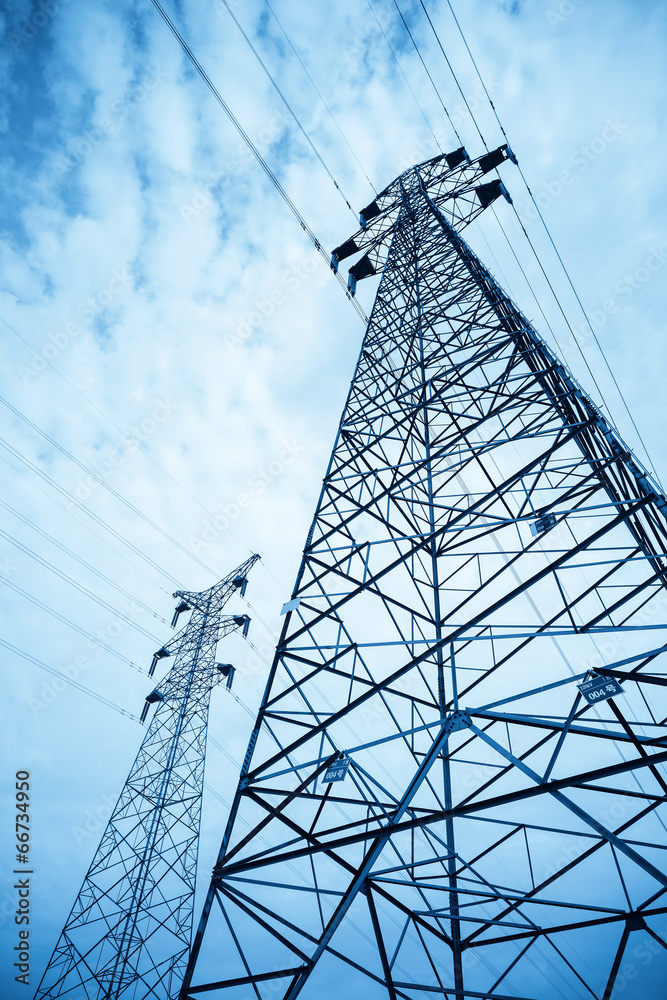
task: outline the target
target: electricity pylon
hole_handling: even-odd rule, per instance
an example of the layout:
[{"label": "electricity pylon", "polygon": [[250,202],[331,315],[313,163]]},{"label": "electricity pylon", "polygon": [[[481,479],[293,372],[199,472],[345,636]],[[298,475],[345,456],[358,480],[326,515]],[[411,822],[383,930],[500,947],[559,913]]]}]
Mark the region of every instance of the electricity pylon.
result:
[{"label": "electricity pylon", "polygon": [[380,284],[310,531],[213,875],[183,986],[182,998],[439,998],[662,998],[667,964],[666,806],[665,587],[667,531],[665,497],[616,432],[462,238],[460,230],[506,190],[490,172],[513,154],[503,146],[472,162],[463,148],[406,170],[361,215],[362,230],[334,251],[332,266],[355,254],[349,284],[380,273]]},{"label": "electricity pylon", "polygon": [[203,593],[178,592],[173,596],[179,599],[172,626],[182,611],[191,610],[190,620],[152,659],[151,674],[162,657],[174,656],[174,664],[164,679],[146,699],[142,721],[153,703],[156,709],[137,756],[38,989],[36,998],[68,997],[72,1000],[114,1000],[118,998],[169,1000],[178,994],[191,942],[193,911],[209,704],[212,688],[225,676],[229,688],[233,675],[233,665],[216,663],[217,642],[238,627],[247,631],[249,620],[246,615],[226,616],[221,612],[232,594],[246,591],[247,573],[259,557],[255,554],[230,575]]}]

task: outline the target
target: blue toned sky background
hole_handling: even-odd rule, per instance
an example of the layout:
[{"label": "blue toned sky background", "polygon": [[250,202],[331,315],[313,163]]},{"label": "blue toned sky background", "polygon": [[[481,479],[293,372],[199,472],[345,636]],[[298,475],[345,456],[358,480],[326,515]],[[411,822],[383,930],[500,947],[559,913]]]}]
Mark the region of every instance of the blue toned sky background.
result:
[{"label": "blue toned sky background", "polygon": [[[0,328],[1,342],[0,540],[1,630],[3,691],[0,857],[0,964],[10,1000],[30,994],[13,979],[15,849],[12,810],[16,769],[31,771],[32,985],[37,985],[142,737],[137,718],[151,683],[143,672],[169,635],[174,589],[206,589],[256,550],[262,555],[248,588],[252,646],[231,638],[224,657],[237,665],[236,702],[221,690],[214,694],[210,727],[215,739],[207,765],[207,783],[228,802],[271,656],[281,603],[288,599],[363,333],[363,325],[330,272],[181,51],[151,1],[13,0],[0,4]],[[466,237],[646,463],[645,445],[662,480],[667,480],[664,414],[667,210],[664,192],[667,8],[663,0],[456,0],[453,4],[496,109],[618,382],[612,379],[514,165],[501,168],[517,212],[504,202]],[[471,155],[483,153],[483,143],[417,0],[398,1],[439,92],[434,90],[391,0],[333,2],[228,0],[337,183],[336,188],[253,55],[222,0],[184,4],[165,0],[165,8],[327,252],[355,232],[357,211],[410,163],[459,146],[443,104]],[[486,144],[504,141],[445,1],[425,1]],[[205,875],[217,847],[226,806],[211,793],[205,805],[201,847]],[[523,223],[567,317],[569,328],[522,231]],[[374,289],[360,285],[359,300],[368,313]],[[97,701],[63,676],[114,704]],[[61,618],[107,644],[98,645]],[[326,109],[292,46],[326,102]]]}]

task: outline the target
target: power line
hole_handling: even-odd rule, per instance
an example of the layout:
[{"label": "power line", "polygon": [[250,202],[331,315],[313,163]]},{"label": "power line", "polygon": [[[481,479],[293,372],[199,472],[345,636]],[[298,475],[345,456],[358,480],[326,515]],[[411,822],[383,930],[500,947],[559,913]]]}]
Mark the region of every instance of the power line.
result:
[{"label": "power line", "polygon": [[[543,318],[556,346],[561,354],[563,353],[555,333],[550,323],[528,276],[514,249],[505,229],[496,212],[492,206],[492,212],[503,236],[527,286]],[[454,81],[462,97],[469,114],[484,147],[488,151],[488,146],[454,69],[448,57],[435,27],[422,0],[420,4]],[[434,88],[438,91],[424,60],[398,6],[397,1],[393,0],[394,4],[409,35],[420,57],[425,70]],[[555,299],[568,325],[568,321],[552,286],[533,247],[534,252]],[[589,367],[588,369],[602,399],[605,399]],[[457,131],[457,139],[462,142]]]},{"label": "power line", "polygon": [[[125,561],[135,571],[139,573],[155,586],[168,596],[172,597],[172,592],[153,579],[142,567],[131,561],[122,550],[114,547],[100,534],[78,516],[76,511],[72,509],[71,500],[69,508],[48,492],[37,482],[29,477],[26,472],[19,467],[14,466],[5,456],[0,455],[0,459],[16,474],[25,479],[32,489],[36,489],[52,503],[71,517],[82,528],[86,530],[117,556]],[[110,532],[114,531],[107,523],[99,519],[101,524]],[[146,557],[137,550],[142,559]],[[24,461],[17,453],[16,457]],[[37,471],[35,466],[32,471]],[[55,486],[54,481],[50,484]],[[123,541],[121,535],[119,540]]]},{"label": "power line", "polygon": [[269,80],[283,102],[289,113],[315,155],[344,201],[347,207],[357,220],[357,215],[323,158],[315,146],[303,125],[267,67],[262,58],[238,20],[226,0],[221,0]]},{"label": "power line", "polygon": [[440,93],[427,66],[425,61],[408,25],[398,5],[397,0],[392,1],[399,15],[407,33],[410,38],[425,71],[441,104],[447,118],[455,134],[460,145],[463,145],[461,138],[451,118]]},{"label": "power line", "polygon": [[120,618],[147,637],[154,641],[159,643],[159,639],[102,599],[93,593],[90,589],[79,583],[67,574],[60,570],[53,564],[7,533],[0,529],[0,536],[11,543],[23,552],[79,591],[115,616]]},{"label": "power line", "polygon": [[468,111],[476,128],[484,148],[488,150],[487,144],[471,109],[469,103],[456,75],[436,30],[425,6],[423,0],[420,1],[421,6],[432,30],[443,56],[454,79]]},{"label": "power line", "polygon": [[138,718],[124,709],[114,702],[102,695],[98,694],[76,680],[68,677],[60,671],[46,664],[40,660],[0,638],[0,644],[4,647],[25,660],[35,665],[80,691],[135,722],[139,722]]},{"label": "power line", "polygon": [[340,126],[337,120],[295,47],[273,8],[269,0],[265,0],[266,4],[293,52],[303,69],[319,98],[334,124],[340,135],[366,179],[375,194],[379,194],[376,189]]},{"label": "power line", "polygon": [[[484,147],[488,152],[488,146],[451,63],[442,44],[436,29],[422,1],[420,0],[421,6],[432,30],[445,61],[464,102]],[[504,228],[494,209],[492,209],[495,218],[530,292],[533,297],[558,349],[562,353],[558,340],[526,272],[518,257]],[[394,5],[421,61],[424,69],[443,107],[447,111],[441,96],[416,42],[398,5],[397,0],[393,0]],[[591,376],[602,398],[604,397],[591,371]],[[450,120],[458,141],[462,143],[460,135]],[[551,290],[557,303],[561,306],[551,285]],[[368,0],[369,6],[371,6],[371,0]],[[403,74],[407,84],[407,77]],[[415,94],[410,86],[411,93]],[[377,22],[377,16],[373,10]]]},{"label": "power line", "polygon": [[93,520],[108,531],[115,539],[127,547],[175,585],[177,589],[182,589],[182,584],[152,559],[100,517],[86,507],[76,498],[61,486],[45,472],[18,452],[13,446],[0,437],[0,446],[10,453],[13,457],[30,469],[33,473],[45,481],[71,504],[88,515]]},{"label": "power line", "polygon": [[561,347],[555,332],[547,316],[534,288],[507,234],[506,230],[497,214],[495,206],[491,205],[491,211],[515,261],[537,306],[542,317],[561,356],[564,360],[564,354]]},{"label": "power line", "polygon": [[2,583],[53,617],[69,627],[96,645],[105,649],[112,655],[143,674],[148,675],[148,671],[139,666],[98,637],[93,635],[55,610],[7,579],[2,579]]},{"label": "power line", "polygon": [[531,240],[517,211],[515,204],[513,202],[512,207],[517,220],[532,251],[568,329],[571,334],[585,365],[588,372],[608,413],[610,414],[609,405],[606,403],[604,395],[576,337],[565,311],[534,245]]},{"label": "power line", "polygon": [[[85,513],[95,520],[119,540],[123,542],[131,549],[137,553],[137,554],[151,565],[155,567],[159,572],[172,581],[177,587],[177,588],[181,588],[181,583],[169,574],[157,564],[155,563],[137,548],[127,541],[124,537],[120,535],[105,521],[94,514],[87,508],[82,505],[79,501],[70,494],[55,483],[48,475],[44,473],[26,459],[21,455],[6,442],[5,442],[0,437],[0,445],[11,451],[18,460],[29,467],[40,476],[47,481],[52,486],[56,489],[62,494],[67,497],[70,503],[74,503],[79,509],[85,511]],[[27,418],[17,410],[6,403],[12,409],[13,409],[17,416],[29,423],[37,432],[45,436],[53,445],[61,450],[59,445],[54,441],[50,438]],[[45,533],[39,528],[31,521],[27,522],[37,531],[41,534],[43,534],[57,545],[62,548],[64,547],[54,540],[53,537]],[[136,600],[133,596],[124,591],[101,574],[96,570],[92,570],[95,572],[108,582],[113,586],[114,586],[131,599]],[[281,591],[285,589],[279,582],[269,568],[263,563],[264,567],[267,572],[271,577],[278,585],[280,587]],[[166,623],[164,619],[160,618],[152,609],[145,605],[140,601],[138,601],[146,610],[160,621]],[[109,544],[103,539],[95,532],[88,526],[83,524],[81,520],[77,518],[76,520],[103,542],[103,544]],[[228,529],[226,529],[232,537],[233,537],[249,551],[253,551],[244,543],[235,535]],[[7,507],[6,508],[14,513],[18,516],[23,520],[27,520],[12,508],[7,505],[2,505]],[[178,485],[181,486],[165,471],[160,465],[156,466],[159,468],[171,479]],[[98,412],[114,426],[116,426],[105,414],[98,410]],[[64,453],[69,457],[72,457],[73,460],[83,468],[86,469],[87,467],[83,466],[67,452]],[[199,505],[202,509],[213,518],[214,516],[213,514],[200,504]],[[202,563],[201,564],[204,568],[213,575],[216,573]],[[78,559],[78,557],[68,549],[63,549],[66,551],[76,559]],[[145,575],[144,571],[130,563],[134,568]],[[14,471],[18,472],[22,476],[27,479],[24,473],[19,470],[15,469]],[[88,470],[90,475],[92,475],[99,482],[101,482],[98,477],[95,477],[93,473]],[[112,549],[116,554],[121,555],[122,558],[126,558],[119,553],[117,549]],[[40,488],[36,486],[38,485],[28,480],[31,484],[33,486]],[[74,516],[71,510],[66,511],[72,516]],[[170,592],[165,590],[161,588],[167,594],[171,596]],[[62,374],[55,368],[56,374]],[[88,564],[84,564],[90,569],[93,569]],[[48,498],[55,502],[53,496]],[[184,490],[188,496],[192,496],[188,492]],[[25,340],[18,334],[16,335],[20,337],[20,339]],[[0,401],[5,402],[1,396]],[[83,398],[90,402],[84,395]],[[144,517],[144,515],[139,512],[140,516]],[[64,379],[71,385],[66,378]],[[9,468],[13,468],[11,464]],[[151,456],[146,455],[147,458]],[[103,486],[107,484],[102,483]],[[49,494],[44,493],[45,496]],[[98,409],[96,406],[93,408]],[[76,389],[73,385],[72,387]],[[197,499],[193,497],[192,499]],[[151,577],[146,577],[149,579]],[[91,405],[95,405],[91,403]],[[44,492],[43,490],[40,492]],[[158,584],[155,585],[159,586]],[[180,488],[183,489],[183,487]]]},{"label": "power line", "polygon": [[371,0],[367,0],[368,6],[377,24],[399,70],[432,136],[438,150],[442,153],[442,148],[420,103],[411,85],[385,32],[372,4]]},{"label": "power line", "polygon": [[136,507],[86,465],[80,461],[46,432],[0,395],[0,402],[38,434],[46,440],[58,451],[71,461],[136,515],[148,524],[157,532],[214,576],[215,572],[171,535],[163,529],[151,518]]},{"label": "power line", "polygon": [[[581,310],[585,321],[591,332],[600,353],[634,429],[652,471],[659,485],[660,481],[642,435],[629,408],[628,404],[599,340],[587,312],[575,287],[568,270],[555,243],[541,211],[536,201],[520,166],[517,165],[522,179],[533,204],[537,211],[550,243],[556,255],[569,285]],[[567,323],[574,341],[583,357],[583,353],[572,327]],[[523,223],[514,208],[522,228],[528,239]]]},{"label": "power line", "polygon": [[[594,339],[600,353],[643,449],[652,472],[660,485],[656,470],[641,433],[633,417],[623,393],[608,360],[585,308],[535,198],[521,167],[517,162],[519,173],[542,224],[549,241],[554,251],[568,283]],[[451,0],[447,0],[448,6],[499,127],[504,138],[508,141],[506,133],[494,104],[491,98],[452,5]],[[572,327],[566,317],[567,325],[589,372],[591,372]],[[538,262],[542,266],[535,249],[527,234],[522,222],[514,208],[517,218]],[[423,0],[419,0],[423,8]]]},{"label": "power line", "polygon": [[[502,133],[503,137],[509,142],[506,134],[484,81],[479,70],[476,62],[469,47],[466,39],[455,13],[450,0],[446,0],[465,47],[472,62],[476,72]],[[419,1],[428,17],[428,16],[422,0]]]},{"label": "power line", "polygon": [[[29,341],[24,337],[0,315],[0,321],[18,338],[57,375],[65,382],[125,439],[137,448],[140,453],[157,468],[188,497],[192,500],[209,516],[213,516],[211,512],[192,494],[152,457],[146,449],[119,426],[57,368],[47,359],[43,355],[39,354]],[[243,542],[227,527],[225,531],[249,552],[254,551]]]},{"label": "power line", "polygon": [[[601,400],[609,413],[609,407],[605,400],[604,394],[576,338],[568,318],[536,249],[528,236],[514,204],[512,203],[514,212],[556,304],[577,347]],[[422,0],[420,4],[434,35],[456,85],[464,100],[468,112],[484,146],[488,150],[487,146],[476,118],[466,98],[458,78],[446,53],[436,29]],[[559,343],[524,269],[494,208],[492,210],[495,218],[526,283],[544,319],[556,345],[563,356]],[[488,100],[491,105],[503,135],[509,146],[509,141],[480,73],[457,21],[457,25]],[[396,6],[396,0],[392,0]]]},{"label": "power line", "polygon": [[[193,66],[254,156],[281,197],[313,244],[316,250],[329,266],[329,255],[292,200],[263,156],[222,97],[220,93],[158,0],[151,0]],[[340,272],[336,272],[335,277],[351,303],[364,322],[368,323],[368,318],[356,298],[351,295]]]},{"label": "power line", "polygon": [[80,557],[70,549],[51,535],[4,501],[0,500],[0,505],[16,517],[73,559],[89,571],[93,573],[110,586],[139,606],[162,624],[168,625],[169,623],[141,600],[127,591],[104,574],[98,569]]}]

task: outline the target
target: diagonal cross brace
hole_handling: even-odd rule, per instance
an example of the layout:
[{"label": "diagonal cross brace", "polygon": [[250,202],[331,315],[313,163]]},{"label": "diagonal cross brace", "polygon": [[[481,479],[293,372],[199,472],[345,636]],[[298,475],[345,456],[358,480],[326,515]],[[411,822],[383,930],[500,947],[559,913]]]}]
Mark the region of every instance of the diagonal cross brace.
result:
[{"label": "diagonal cross brace", "polygon": [[301,971],[286,994],[283,1000],[294,1000],[298,996],[319,959],[326,950],[329,942],[357,895],[362,889],[367,877],[401,819],[409,807],[411,802],[429,771],[444,749],[451,733],[472,726],[470,718],[464,711],[451,712],[438,737],[434,742],[412,779],[400,801],[389,823],[384,827],[383,832],[372,844],[355,878],[344,895],[325,930],[307,968]]},{"label": "diagonal cross brace", "polygon": [[[596,820],[587,812],[562,793],[556,789],[550,790],[547,783],[546,789],[555,798],[610,843],[648,873],[662,885],[667,887],[667,874],[658,869],[612,832],[606,828]],[[531,769],[526,764],[503,747],[487,734],[471,722],[470,727],[471,731],[539,785],[544,785],[543,781],[539,774]]]}]

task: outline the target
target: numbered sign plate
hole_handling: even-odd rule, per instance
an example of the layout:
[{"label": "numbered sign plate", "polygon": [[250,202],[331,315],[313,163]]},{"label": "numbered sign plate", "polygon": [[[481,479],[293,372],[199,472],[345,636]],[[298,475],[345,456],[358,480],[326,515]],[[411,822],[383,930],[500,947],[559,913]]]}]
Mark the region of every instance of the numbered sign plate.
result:
[{"label": "numbered sign plate", "polygon": [[589,704],[594,704],[622,694],[624,690],[617,680],[611,677],[595,677],[578,684],[577,687],[586,699]]},{"label": "numbered sign plate", "polygon": [[336,761],[326,769],[323,779],[323,783],[341,781],[345,778],[346,775],[351,762],[351,758],[344,758],[344,759]]}]

